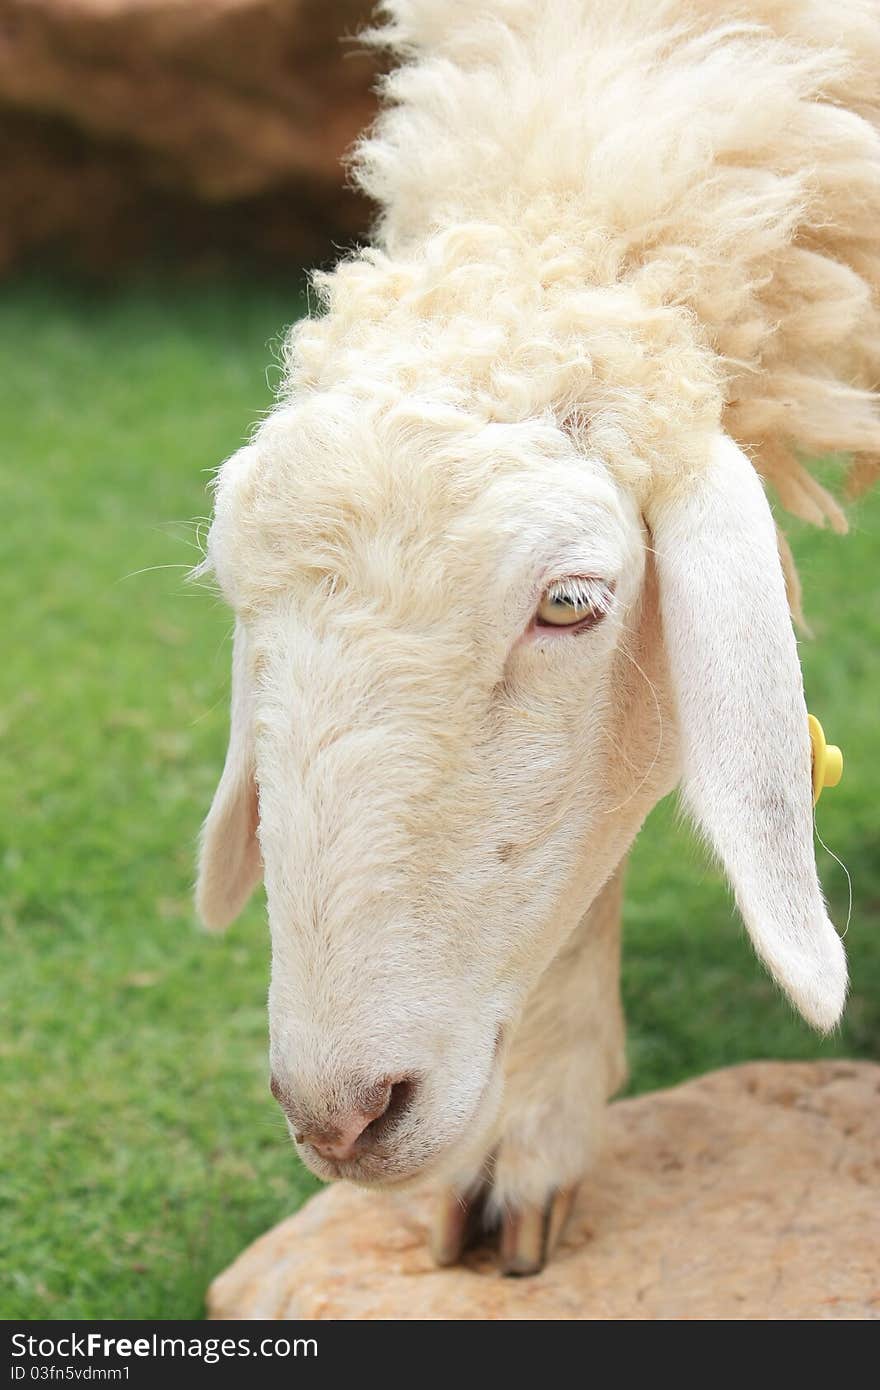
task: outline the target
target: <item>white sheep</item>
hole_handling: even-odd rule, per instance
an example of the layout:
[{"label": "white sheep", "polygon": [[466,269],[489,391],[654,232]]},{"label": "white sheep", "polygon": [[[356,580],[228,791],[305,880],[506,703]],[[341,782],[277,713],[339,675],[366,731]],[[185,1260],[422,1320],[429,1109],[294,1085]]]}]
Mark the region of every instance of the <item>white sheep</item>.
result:
[{"label": "white sheep", "polygon": [[390,1184],[429,1174],[441,1189],[434,1250],[441,1263],[456,1259],[478,1200],[501,1226],[502,1266],[517,1273],[539,1268],[557,1236],[571,1191],[594,1160],[605,1102],[626,1076],[618,983],[620,902],[625,856],[650,807],[677,784],[726,871],[758,955],[801,1012],[820,1031],[837,1024],[848,988],[842,944],[826,914],[814,863],[806,706],[764,475],[789,511],[842,529],[842,514],[797,458],[836,449],[851,454],[857,483],[871,479],[879,452],[880,284],[880,7],[869,0],[393,0],[374,39],[397,53],[380,121],[356,153],[357,179],[382,208],[374,243],[315,279],[324,310],[292,330],[286,383],[274,411],[220,473],[207,559],[236,615],[231,734],[225,770],[203,833],[197,902],[208,926],[225,926],[264,875],[273,951],[270,1010],[272,1084],[305,1160],[321,1177]]}]

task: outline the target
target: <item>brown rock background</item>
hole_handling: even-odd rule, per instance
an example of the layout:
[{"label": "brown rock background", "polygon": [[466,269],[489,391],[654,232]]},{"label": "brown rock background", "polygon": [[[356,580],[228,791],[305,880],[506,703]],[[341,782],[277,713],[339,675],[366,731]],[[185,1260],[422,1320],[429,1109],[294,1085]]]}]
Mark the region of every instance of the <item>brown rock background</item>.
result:
[{"label": "brown rock background", "polygon": [[426,1193],[380,1194],[337,1184],[316,1195],[301,1211],[256,1241],[213,1283],[208,1296],[208,1316],[233,1319],[656,1320],[872,1320],[880,1318],[880,1066],[866,1062],[764,1063],[745,1064],[612,1106],[604,1158],[582,1191],[556,1256],[540,1276],[518,1280],[500,1277],[489,1250],[474,1251],[458,1269],[435,1269],[426,1248],[430,1201]]},{"label": "brown rock background", "polygon": [[349,40],[371,15],[372,0],[0,0],[0,272],[45,257],[65,265],[108,271],[149,258],[208,265],[240,256],[287,266],[329,257],[333,242],[364,232],[370,211],[345,185],[339,158],[373,114],[374,60]]}]

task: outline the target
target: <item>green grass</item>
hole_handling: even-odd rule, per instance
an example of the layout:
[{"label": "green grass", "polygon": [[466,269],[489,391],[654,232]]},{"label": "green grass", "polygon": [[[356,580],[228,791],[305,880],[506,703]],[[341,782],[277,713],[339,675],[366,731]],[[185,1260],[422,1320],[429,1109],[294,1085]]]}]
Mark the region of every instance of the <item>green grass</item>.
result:
[{"label": "green grass", "polygon": [[[0,718],[4,755],[0,764],[3,1121],[0,1136],[0,1262],[5,1278],[0,1313],[6,1317],[179,1317],[199,1315],[206,1284],[247,1242],[294,1208],[314,1184],[295,1161],[265,1082],[267,942],[258,902],[226,939],[211,940],[195,931],[190,904],[195,836],[221,764],[226,728],[228,615],[208,593],[184,586],[182,566],[194,559],[189,519],[205,514],[207,472],[239,443],[268,401],[272,341],[300,304],[296,287],[132,290],[114,298],[30,284],[4,289],[0,306],[0,427],[3,436]],[[658,809],[640,842],[629,882],[625,971],[634,1089],[670,1083],[701,1070],[760,1056],[877,1055],[880,1029],[880,880],[875,774],[880,652],[879,501],[862,506],[849,541],[799,529],[793,535],[817,638],[802,646],[810,703],[848,755],[845,782],[821,803],[819,828],[853,873],[855,906],[848,938],[855,992],[841,1034],[822,1043],[795,1019],[755,964],[722,887],[666,804]],[[839,922],[845,914],[846,886],[840,869],[821,851],[823,876]]]}]

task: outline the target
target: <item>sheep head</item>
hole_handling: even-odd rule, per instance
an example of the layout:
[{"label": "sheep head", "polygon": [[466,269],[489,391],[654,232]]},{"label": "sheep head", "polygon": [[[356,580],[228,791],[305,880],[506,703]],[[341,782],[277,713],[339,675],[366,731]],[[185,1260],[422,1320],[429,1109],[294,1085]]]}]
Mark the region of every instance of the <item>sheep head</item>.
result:
[{"label": "sheep head", "polygon": [[769,509],[749,461],[723,436],[707,441],[705,470],[647,499],[638,498],[550,418],[520,423],[479,423],[448,405],[414,400],[383,407],[320,391],[280,407],[220,473],[209,561],[236,615],[231,738],[226,767],[203,832],[198,901],[208,926],[225,926],[264,874],[272,941],[270,1020],[273,1085],[307,1162],[322,1176],[387,1182],[460,1161],[468,1147],[484,1143],[501,1101],[504,1051],[523,1000],[625,853],[649,808],[683,776],[685,796],[725,865],[758,952],[804,1014],[821,1029],[835,1023],[846,991],[842,948],[823,908],[812,854],[809,749],[799,670]]}]

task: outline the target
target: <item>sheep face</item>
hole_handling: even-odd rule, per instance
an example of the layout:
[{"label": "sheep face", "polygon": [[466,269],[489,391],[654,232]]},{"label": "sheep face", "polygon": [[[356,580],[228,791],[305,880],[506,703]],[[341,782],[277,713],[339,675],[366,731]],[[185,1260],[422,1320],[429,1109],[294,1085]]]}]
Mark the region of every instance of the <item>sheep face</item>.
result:
[{"label": "sheep face", "polygon": [[578,457],[564,433],[549,424],[467,426],[451,412],[359,420],[313,402],[277,414],[221,474],[210,550],[215,572],[237,614],[232,740],[223,781],[205,830],[200,895],[204,918],[220,925],[235,913],[263,868],[272,938],[270,1017],[272,1083],[308,1164],[322,1176],[392,1181],[450,1162],[485,1137],[500,1103],[505,1046],[526,995],[625,851],[647,809],[675,780],[675,751],[643,525],[637,507],[599,465]]},{"label": "sheep face", "polygon": [[848,987],[843,947],[824,909],[813,856],[810,750],[801,677],[771,513],[753,466],[729,438],[707,436],[703,469],[637,503],[627,487],[550,420],[480,424],[442,403],[362,404],[317,392],[277,411],[220,475],[209,550],[215,573],[236,614],[231,734],[223,775],[204,829],[197,897],[207,925],[226,925],[264,873],[273,949],[270,1020],[273,1087],[306,1160],[320,1175],[392,1182],[487,1151],[501,1096],[506,1049],[524,999],[625,853],[648,808],[681,776],[685,799],[725,867],[758,954],[809,1022],[826,1031],[839,1020]]}]

